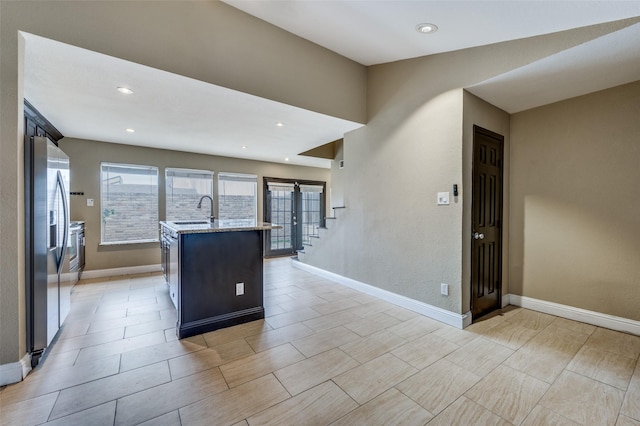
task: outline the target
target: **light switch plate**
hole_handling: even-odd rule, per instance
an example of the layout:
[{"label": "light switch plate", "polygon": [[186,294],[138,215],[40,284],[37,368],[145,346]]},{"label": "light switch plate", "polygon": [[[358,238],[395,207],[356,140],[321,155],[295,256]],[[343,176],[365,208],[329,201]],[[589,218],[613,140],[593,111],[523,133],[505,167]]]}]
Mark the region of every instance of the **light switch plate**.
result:
[{"label": "light switch plate", "polygon": [[88,198],[87,198],[86,202],[88,207],[93,207],[94,205],[94,199]]},{"label": "light switch plate", "polygon": [[236,296],[244,295],[244,283],[236,283]]},{"label": "light switch plate", "polygon": [[450,196],[449,192],[439,192],[437,195],[437,204],[440,205],[448,205],[450,204],[449,197]]},{"label": "light switch plate", "polygon": [[441,283],[441,294],[447,296],[449,295],[449,291],[448,284],[444,283]]}]

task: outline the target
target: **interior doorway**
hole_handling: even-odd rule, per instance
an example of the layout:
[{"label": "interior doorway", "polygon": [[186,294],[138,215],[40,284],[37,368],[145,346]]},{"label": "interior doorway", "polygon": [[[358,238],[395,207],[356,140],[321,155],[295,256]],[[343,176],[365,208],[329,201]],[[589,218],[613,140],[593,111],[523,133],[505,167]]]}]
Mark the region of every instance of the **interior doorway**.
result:
[{"label": "interior doorway", "polygon": [[472,195],[471,275],[471,301],[472,319],[474,320],[501,308],[502,298],[502,277],[503,175],[503,153],[504,137],[478,126],[474,126],[473,147]]},{"label": "interior doorway", "polygon": [[319,227],[324,226],[326,199],[326,182],[275,178],[264,177],[264,221],[277,225],[281,227],[267,232],[265,242],[265,256],[269,257],[289,255],[294,255],[297,250],[301,250],[305,244],[310,244],[313,237],[317,236]]}]

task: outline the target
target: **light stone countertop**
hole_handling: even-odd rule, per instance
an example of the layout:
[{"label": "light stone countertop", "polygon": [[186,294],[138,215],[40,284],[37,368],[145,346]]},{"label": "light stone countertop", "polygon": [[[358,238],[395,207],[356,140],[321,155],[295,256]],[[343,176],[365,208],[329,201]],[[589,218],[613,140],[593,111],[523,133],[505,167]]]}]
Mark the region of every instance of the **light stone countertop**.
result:
[{"label": "light stone countertop", "polygon": [[196,233],[226,232],[249,231],[260,230],[264,231],[268,230],[281,228],[281,226],[250,220],[215,220],[213,224],[207,221],[161,221],[160,225],[168,228],[179,234]]}]

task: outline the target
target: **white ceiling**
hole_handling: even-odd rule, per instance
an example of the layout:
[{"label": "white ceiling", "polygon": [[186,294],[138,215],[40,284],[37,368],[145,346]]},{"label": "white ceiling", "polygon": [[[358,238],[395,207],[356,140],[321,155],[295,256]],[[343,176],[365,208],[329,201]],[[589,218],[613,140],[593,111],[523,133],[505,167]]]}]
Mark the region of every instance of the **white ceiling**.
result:
[{"label": "white ceiling", "polygon": [[[25,97],[49,119],[65,136],[152,147],[277,162],[323,167],[330,167],[330,161],[295,155],[338,138],[361,124],[319,114],[31,35],[24,34],[26,41],[25,70]],[[293,0],[225,0],[229,4],[365,65],[376,64],[538,35],[616,20],[640,16],[640,1],[546,1],[532,0],[475,1]],[[470,91],[508,112],[515,112],[640,79],[640,24],[636,24],[471,87]],[[415,26],[422,22],[434,23],[440,28],[435,34],[417,34]],[[126,97],[114,89],[118,86],[132,87],[135,93]],[[125,133],[128,127],[136,129],[136,133]]]}]

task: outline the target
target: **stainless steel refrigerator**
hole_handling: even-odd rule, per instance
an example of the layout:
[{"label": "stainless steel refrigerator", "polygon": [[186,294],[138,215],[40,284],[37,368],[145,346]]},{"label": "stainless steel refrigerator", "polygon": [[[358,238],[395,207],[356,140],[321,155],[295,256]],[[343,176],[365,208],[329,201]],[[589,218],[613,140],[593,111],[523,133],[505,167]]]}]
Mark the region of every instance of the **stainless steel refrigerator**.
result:
[{"label": "stainless steel refrigerator", "polygon": [[31,354],[33,367],[37,364],[44,351],[53,340],[70,310],[71,275],[69,269],[69,182],[70,178],[69,157],[49,139],[42,137],[33,137],[25,142],[25,201],[26,223],[26,274],[27,348]]}]

